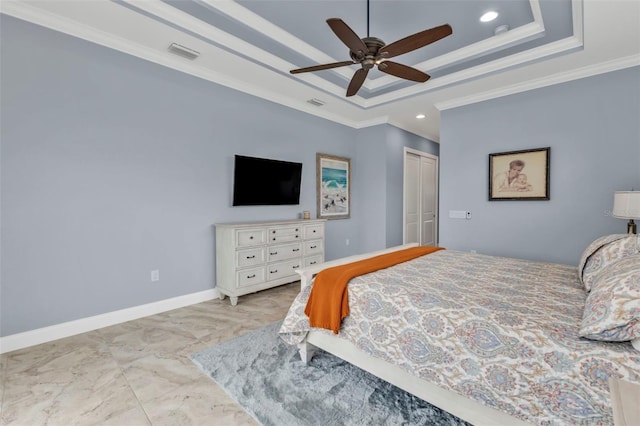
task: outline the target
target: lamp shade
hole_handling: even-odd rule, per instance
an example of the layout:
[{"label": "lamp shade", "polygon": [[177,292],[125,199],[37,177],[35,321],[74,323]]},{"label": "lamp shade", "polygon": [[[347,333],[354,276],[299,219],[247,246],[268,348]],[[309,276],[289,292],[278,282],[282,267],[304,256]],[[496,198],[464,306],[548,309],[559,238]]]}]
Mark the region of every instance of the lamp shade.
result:
[{"label": "lamp shade", "polygon": [[613,217],[625,219],[640,219],[640,191],[616,191],[614,194],[614,204],[612,214]]}]

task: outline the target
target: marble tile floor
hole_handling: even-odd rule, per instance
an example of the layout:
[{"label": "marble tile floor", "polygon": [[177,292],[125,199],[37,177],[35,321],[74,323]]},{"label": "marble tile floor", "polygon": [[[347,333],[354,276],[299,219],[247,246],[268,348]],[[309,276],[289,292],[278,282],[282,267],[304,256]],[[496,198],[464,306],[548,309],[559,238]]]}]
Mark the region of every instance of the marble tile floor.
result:
[{"label": "marble tile floor", "polygon": [[284,318],[299,289],[299,282],[240,297],[237,306],[231,306],[228,298],[213,300],[0,355],[0,426],[30,426],[115,425],[120,426],[159,425],[256,425],[255,421],[220,388],[190,361],[190,354]]}]

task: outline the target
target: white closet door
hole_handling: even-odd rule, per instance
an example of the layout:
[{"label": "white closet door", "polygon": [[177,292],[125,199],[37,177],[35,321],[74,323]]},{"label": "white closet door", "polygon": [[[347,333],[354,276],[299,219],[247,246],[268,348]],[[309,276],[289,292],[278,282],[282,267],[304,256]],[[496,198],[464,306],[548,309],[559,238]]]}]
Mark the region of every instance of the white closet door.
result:
[{"label": "white closet door", "polygon": [[405,157],[404,184],[404,210],[405,222],[404,243],[420,243],[421,236],[420,227],[420,156],[410,153],[406,153]]},{"label": "white closet door", "polygon": [[421,235],[420,245],[436,245],[436,199],[437,189],[435,184],[436,180],[436,162],[434,159],[421,156],[421,166],[420,170],[421,174]]},{"label": "white closet door", "polygon": [[415,242],[421,245],[437,245],[437,187],[438,161],[437,157],[405,147],[404,176],[404,243],[411,243]]}]

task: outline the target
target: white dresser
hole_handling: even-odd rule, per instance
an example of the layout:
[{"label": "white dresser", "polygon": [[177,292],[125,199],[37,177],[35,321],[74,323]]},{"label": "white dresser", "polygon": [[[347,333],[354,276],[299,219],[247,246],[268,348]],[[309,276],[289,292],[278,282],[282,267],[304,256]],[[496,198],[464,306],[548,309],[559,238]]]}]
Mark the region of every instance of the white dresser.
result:
[{"label": "white dresser", "polygon": [[216,234],[216,287],[219,291],[221,299],[229,295],[232,305],[236,305],[239,296],[300,280],[294,270],[324,262],[324,235],[325,219],[321,220],[299,220],[264,222],[222,223],[215,224]]}]

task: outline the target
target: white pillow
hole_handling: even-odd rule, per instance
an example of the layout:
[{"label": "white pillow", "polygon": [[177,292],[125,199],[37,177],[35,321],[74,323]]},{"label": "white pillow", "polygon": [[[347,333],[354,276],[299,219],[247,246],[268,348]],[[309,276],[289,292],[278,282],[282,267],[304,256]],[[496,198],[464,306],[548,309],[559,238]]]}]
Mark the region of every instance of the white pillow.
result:
[{"label": "white pillow", "polygon": [[613,234],[601,237],[593,241],[582,255],[578,269],[579,277],[584,287],[587,292],[591,291],[594,281],[598,280],[600,273],[610,264],[624,257],[638,253],[637,244],[637,236],[628,234]]},{"label": "white pillow", "polygon": [[640,253],[618,259],[604,267],[592,284],[591,290],[586,299],[580,331],[581,336],[589,339],[614,342],[632,341],[640,338]]}]

